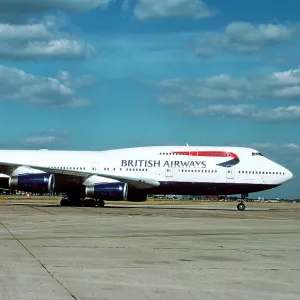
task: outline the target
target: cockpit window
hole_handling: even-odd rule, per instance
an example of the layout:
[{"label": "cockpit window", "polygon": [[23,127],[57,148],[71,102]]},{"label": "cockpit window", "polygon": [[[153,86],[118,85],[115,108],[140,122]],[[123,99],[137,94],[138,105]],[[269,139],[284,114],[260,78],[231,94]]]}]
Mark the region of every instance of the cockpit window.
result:
[{"label": "cockpit window", "polygon": [[252,156],[263,156],[262,153],[258,152],[252,152]]}]

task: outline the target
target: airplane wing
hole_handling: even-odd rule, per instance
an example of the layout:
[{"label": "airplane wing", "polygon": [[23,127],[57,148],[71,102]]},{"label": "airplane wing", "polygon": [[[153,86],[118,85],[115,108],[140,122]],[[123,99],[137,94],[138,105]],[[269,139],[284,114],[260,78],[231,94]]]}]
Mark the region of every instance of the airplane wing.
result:
[{"label": "airplane wing", "polygon": [[157,180],[150,178],[146,178],[132,177],[110,174],[101,173],[82,171],[84,170],[69,170],[52,168],[40,166],[28,165],[16,164],[4,162],[0,162],[0,167],[6,168],[10,170],[14,170],[20,167],[27,167],[53,174],[63,175],[82,178],[82,182],[83,181],[91,176],[95,175],[106,178],[112,179],[126,183],[129,185],[139,189],[155,187],[159,186],[161,184]]}]

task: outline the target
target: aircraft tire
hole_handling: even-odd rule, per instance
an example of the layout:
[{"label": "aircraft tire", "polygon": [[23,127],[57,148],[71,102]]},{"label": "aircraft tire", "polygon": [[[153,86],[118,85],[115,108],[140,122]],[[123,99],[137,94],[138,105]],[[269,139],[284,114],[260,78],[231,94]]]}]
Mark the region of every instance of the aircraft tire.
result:
[{"label": "aircraft tire", "polygon": [[88,200],[84,200],[84,206],[89,207],[95,207],[96,205],[96,200],[92,199],[86,199]]},{"label": "aircraft tire", "polygon": [[237,209],[240,211],[244,211],[246,207],[244,203],[240,203],[237,205]]},{"label": "aircraft tire", "polygon": [[61,198],[60,205],[63,206],[70,206],[71,203],[70,202],[68,199],[63,198],[62,200]]},{"label": "aircraft tire", "polygon": [[97,200],[97,206],[100,207],[104,207],[105,206],[105,202],[101,199],[99,200]]}]

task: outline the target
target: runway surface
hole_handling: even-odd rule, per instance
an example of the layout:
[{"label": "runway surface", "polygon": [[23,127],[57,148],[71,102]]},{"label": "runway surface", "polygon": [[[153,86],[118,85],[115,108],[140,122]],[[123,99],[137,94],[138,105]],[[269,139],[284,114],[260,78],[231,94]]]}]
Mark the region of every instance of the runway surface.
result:
[{"label": "runway surface", "polygon": [[0,208],[0,299],[65,299],[82,299],[86,300],[103,299],[203,299],[207,300],[212,299],[300,299],[300,205],[290,204],[249,204],[245,212],[236,211],[234,204],[191,205],[110,205],[104,208],[62,207],[51,204],[13,204],[2,202]]}]

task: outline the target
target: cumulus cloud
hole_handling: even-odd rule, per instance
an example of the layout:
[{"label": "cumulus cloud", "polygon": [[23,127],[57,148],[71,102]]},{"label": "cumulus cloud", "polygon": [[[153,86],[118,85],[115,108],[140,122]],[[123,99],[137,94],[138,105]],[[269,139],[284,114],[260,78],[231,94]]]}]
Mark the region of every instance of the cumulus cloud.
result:
[{"label": "cumulus cloud", "polygon": [[226,50],[243,53],[253,53],[261,50],[268,46],[275,45],[287,41],[291,39],[300,33],[300,26],[297,24],[291,24],[287,25],[281,24],[261,24],[255,25],[244,22],[233,22],[226,27],[223,33],[204,33],[199,39],[197,45],[197,54],[201,57],[206,58],[210,58],[216,55],[220,52]]},{"label": "cumulus cloud", "polygon": [[300,68],[279,72],[275,72],[268,75],[253,77],[241,77],[239,78],[233,77],[227,74],[222,74],[217,76],[205,78],[199,78],[192,80],[186,80],[178,78],[162,81],[155,85],[161,90],[165,102],[172,103],[172,99],[173,95],[176,103],[181,102],[177,99],[183,99],[180,101],[187,101],[193,99],[196,101],[210,101],[241,100],[239,101],[250,100],[252,101],[257,100],[279,99],[288,100],[300,100]]},{"label": "cumulus cloud", "polygon": [[108,6],[111,0],[54,0],[50,1],[34,0],[0,0],[0,5],[1,9],[0,14],[0,19],[7,21],[13,21],[17,22],[34,14],[39,14],[44,13],[55,10],[66,12],[68,13],[73,12],[82,12],[98,8],[104,8]]},{"label": "cumulus cloud", "polygon": [[60,71],[57,77],[60,80],[67,86],[73,88],[78,88],[90,86],[94,84],[95,83],[95,79],[89,74],[87,74],[81,75],[77,77],[73,77],[69,72],[65,71]]},{"label": "cumulus cloud", "polygon": [[261,121],[282,121],[280,122],[289,121],[300,121],[300,106],[277,107],[275,108],[263,108],[255,106],[247,105],[229,105],[218,104],[214,105],[210,105],[202,107],[191,106],[184,108],[185,112],[191,115],[198,116],[228,117],[239,118],[244,118],[253,119]]},{"label": "cumulus cloud", "polygon": [[10,68],[0,65],[0,82],[1,100],[25,100],[36,105],[52,107],[84,107],[89,105],[89,101],[84,99],[78,98],[76,95],[76,89],[64,85],[59,79],[55,78],[39,77],[25,72],[16,68]]},{"label": "cumulus cloud", "polygon": [[20,25],[4,23],[0,25],[0,58],[15,60],[35,60],[44,58],[53,59],[83,59],[87,57],[95,56],[97,53],[94,47],[78,40],[66,32],[59,31],[58,25],[58,21],[54,27],[53,19],[45,18],[44,20],[30,24]]},{"label": "cumulus cloud", "polygon": [[145,0],[138,0],[136,5],[134,9],[134,15],[137,19],[142,20],[153,18],[178,17],[199,19],[200,18],[206,18],[214,16],[216,13],[216,11],[208,7],[208,6],[204,1],[200,0]]},{"label": "cumulus cloud", "polygon": [[[300,68],[280,72],[276,72],[266,75],[254,77],[233,77],[226,74],[205,78],[198,78],[191,80],[187,80],[179,78],[165,80],[155,84],[159,95],[158,100],[161,105],[166,105],[176,107],[187,113],[197,116],[218,116],[238,118],[249,118],[264,121],[300,121],[300,106],[298,105],[300,98]],[[272,100],[285,101],[287,104],[274,106]],[[263,107],[257,107],[262,99],[266,105]]]}]

